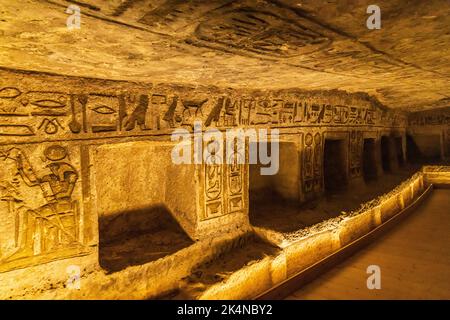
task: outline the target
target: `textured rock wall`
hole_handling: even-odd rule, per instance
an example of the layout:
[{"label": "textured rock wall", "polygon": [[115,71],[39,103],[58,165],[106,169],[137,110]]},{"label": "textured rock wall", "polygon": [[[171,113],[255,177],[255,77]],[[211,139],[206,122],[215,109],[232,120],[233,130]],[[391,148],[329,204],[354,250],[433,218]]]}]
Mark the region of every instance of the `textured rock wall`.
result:
[{"label": "textured rock wall", "polygon": [[450,107],[443,108],[414,112],[410,113],[408,117],[408,133],[411,137],[422,155],[426,157],[438,157],[442,159],[450,159]]},{"label": "textured rock wall", "polygon": [[[378,145],[382,136],[398,136],[404,140],[406,117],[404,113],[391,111],[365,94],[351,94],[341,91],[307,91],[296,89],[274,91],[221,89],[214,87],[190,87],[173,84],[150,84],[55,76],[24,72],[20,73],[2,72],[0,83],[0,250],[0,271],[6,278],[9,271],[40,266],[59,259],[65,267],[64,259],[87,256],[81,265],[98,269],[99,230],[112,238],[126,231],[114,222],[114,216],[126,213],[129,225],[135,225],[132,212],[164,207],[191,239],[205,242],[217,235],[248,229],[249,188],[248,165],[216,165],[212,164],[176,165],[171,162],[170,153],[174,144],[170,135],[178,127],[192,132],[194,121],[202,121],[203,130],[214,127],[223,131],[228,128],[263,128],[280,129],[280,142],[287,142],[280,158],[283,167],[273,179],[280,193],[291,199],[304,201],[323,193],[323,150],[326,139],[341,139],[347,148],[346,174],[350,182],[362,180],[362,150],[364,138],[373,138]],[[143,220],[142,232],[150,229],[157,216],[153,217]],[[109,227],[102,231],[98,219],[105,219]],[[294,176],[287,187],[285,178],[293,172]]]}]

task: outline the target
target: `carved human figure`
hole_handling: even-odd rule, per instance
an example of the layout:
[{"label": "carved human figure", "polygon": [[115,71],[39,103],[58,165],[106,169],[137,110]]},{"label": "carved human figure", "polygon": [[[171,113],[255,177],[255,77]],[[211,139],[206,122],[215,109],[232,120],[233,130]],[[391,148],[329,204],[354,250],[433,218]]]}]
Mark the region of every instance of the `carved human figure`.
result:
[{"label": "carved human figure", "polygon": [[49,173],[38,177],[38,176],[23,151],[17,148],[10,149],[7,153],[7,158],[14,160],[16,163],[17,169],[24,183],[29,187],[39,186],[47,203],[40,207],[34,209],[28,208],[21,212],[21,225],[16,236],[18,240],[18,251],[7,258],[10,260],[34,255],[35,234],[38,234],[41,240],[41,251],[47,251],[63,245],[72,243],[77,241],[76,231],[77,229],[76,217],[77,213],[76,203],[71,200],[72,195],[78,176],[76,169],[70,164],[63,161],[67,156],[67,152],[65,148],[57,145],[53,145],[44,150],[44,156],[49,163],[46,167]]},{"label": "carved human figure", "polygon": [[216,199],[221,193],[222,186],[221,185],[220,177],[222,173],[222,168],[218,161],[219,157],[216,153],[217,149],[217,141],[213,140],[208,142],[207,146],[209,154],[206,159],[206,185],[207,183],[206,194],[208,199]]}]

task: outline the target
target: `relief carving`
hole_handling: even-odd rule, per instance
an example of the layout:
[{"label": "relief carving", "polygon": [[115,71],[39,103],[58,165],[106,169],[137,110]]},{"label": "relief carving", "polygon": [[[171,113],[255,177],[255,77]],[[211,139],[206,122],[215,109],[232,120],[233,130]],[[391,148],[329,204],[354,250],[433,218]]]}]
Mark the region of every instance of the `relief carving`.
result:
[{"label": "relief carving", "polygon": [[321,133],[317,132],[313,135],[312,133],[307,133],[305,136],[303,154],[303,192],[307,197],[311,197],[313,193],[317,193],[321,191],[323,187],[322,176],[322,167],[323,139]]},{"label": "relief carving", "polygon": [[322,138],[320,133],[316,133],[314,136],[314,155],[313,153],[314,161],[313,165],[314,169],[314,190],[317,192],[321,191],[322,187],[322,152],[323,148],[322,143]]},{"label": "relief carving", "polygon": [[[33,136],[40,132],[49,135],[55,135],[60,129],[64,131],[63,119],[67,116],[66,107],[68,104],[68,97],[64,92],[34,91],[23,92],[17,88],[11,87],[5,87],[0,90],[0,136],[22,137],[27,136]],[[33,119],[34,125],[30,125],[29,119]]]},{"label": "relief carving", "polygon": [[218,161],[216,156],[224,156],[214,154],[214,139],[206,144],[206,148],[208,148],[210,152],[203,166],[204,167],[205,199],[205,219],[216,217],[224,214],[223,201],[223,191],[224,187],[223,180],[223,165]]},{"label": "relief carving", "polygon": [[326,30],[305,17],[298,17],[294,20],[288,19],[286,14],[294,14],[289,10],[284,10],[263,2],[261,8],[257,8],[249,2],[245,2],[239,7],[231,7],[225,6],[216,12],[206,15],[205,20],[198,25],[192,38],[187,41],[207,46],[215,45],[220,50],[231,50],[253,55],[260,55],[275,58],[286,58],[293,57],[303,54],[309,54],[318,50],[322,50],[330,45],[333,41],[327,34]]},{"label": "relief carving", "polygon": [[450,108],[444,108],[440,109],[411,113],[408,118],[408,124],[411,126],[439,125],[446,125],[450,124]]},{"label": "relief carving", "polygon": [[79,181],[79,173],[72,163],[68,149],[60,145],[51,145],[43,149],[41,154],[32,151],[32,158],[28,150],[16,147],[0,149],[0,160],[2,164],[0,171],[0,198],[2,218],[0,225],[1,231],[0,271],[26,266],[70,255],[77,255],[85,250],[80,235],[80,199],[74,193]]},{"label": "relief carving", "polygon": [[313,191],[314,172],[313,161],[313,137],[311,133],[306,133],[305,137],[303,157],[303,189],[304,193],[309,193]]},{"label": "relief carving", "polygon": [[[133,94],[119,92],[115,94],[90,92],[85,94],[73,94],[56,91],[26,91],[13,87],[5,87],[0,90],[0,137],[15,137],[16,139],[35,136],[42,139],[83,135],[87,138],[100,134],[117,135],[152,134],[159,130],[182,128],[192,129],[195,120],[203,121],[206,127],[212,126],[224,128],[238,126],[267,125],[277,127],[290,127],[312,125],[364,125],[403,126],[407,122],[403,114],[367,107],[325,104],[293,95],[274,97],[249,97],[225,95],[208,96],[201,92],[197,95],[177,93],[171,94],[152,92],[133,93]],[[438,116],[439,124],[448,121],[445,116]]]},{"label": "relief carving", "polygon": [[238,144],[235,140],[234,147],[234,154],[230,155],[230,159],[228,159],[228,163],[227,167],[228,171],[227,182],[228,182],[227,189],[228,193],[227,194],[228,204],[227,209],[228,213],[240,211],[244,209],[244,190],[245,162],[245,154],[238,151]]},{"label": "relief carving", "polygon": [[349,161],[350,171],[349,169],[350,178],[358,177],[361,176],[362,168],[362,161],[363,139],[363,135],[362,131],[352,130],[350,133],[349,147],[350,157]]},{"label": "relief carving", "polygon": [[[238,144],[235,142],[234,147],[235,147],[234,154],[231,154],[226,164],[218,163],[215,156],[209,155],[203,166],[205,195],[205,211],[203,219],[208,219],[225,215],[230,213],[239,212],[245,209],[245,199],[244,192],[245,176],[247,175],[245,161],[241,158],[245,156],[242,151],[238,152]],[[212,148],[213,140],[206,144],[206,148]],[[220,157],[223,155],[217,155]]]}]

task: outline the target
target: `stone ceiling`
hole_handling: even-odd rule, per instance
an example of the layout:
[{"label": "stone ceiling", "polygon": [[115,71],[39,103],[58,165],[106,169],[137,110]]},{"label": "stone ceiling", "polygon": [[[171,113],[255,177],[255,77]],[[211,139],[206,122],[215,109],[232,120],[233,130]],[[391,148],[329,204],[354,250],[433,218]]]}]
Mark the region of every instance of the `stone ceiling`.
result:
[{"label": "stone ceiling", "polygon": [[[351,92],[364,91],[376,97],[387,106],[412,110],[450,105],[450,0],[379,0],[375,2],[381,9],[381,30],[369,30],[366,26],[366,8],[373,0],[239,0],[82,0],[78,1],[52,0],[0,0],[0,68],[42,71],[59,74],[135,81],[183,83],[239,88],[261,88],[274,89],[295,87],[305,89],[343,89]],[[81,29],[70,30],[65,26],[68,14],[64,11],[71,2],[81,7]]]}]

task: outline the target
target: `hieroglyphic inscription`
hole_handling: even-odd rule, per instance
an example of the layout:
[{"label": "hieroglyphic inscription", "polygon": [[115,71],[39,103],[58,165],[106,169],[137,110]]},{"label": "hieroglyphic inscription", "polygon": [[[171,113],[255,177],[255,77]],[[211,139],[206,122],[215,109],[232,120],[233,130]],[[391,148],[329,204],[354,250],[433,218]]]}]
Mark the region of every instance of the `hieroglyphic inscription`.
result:
[{"label": "hieroglyphic inscription", "polygon": [[[53,135],[65,129],[61,122],[63,117],[67,116],[66,109],[69,96],[62,92],[38,91],[28,91],[24,93],[17,88],[11,87],[0,88],[0,136],[15,136],[19,137],[26,136],[33,136],[39,133],[43,133],[47,135]],[[31,118],[33,123],[29,124]]]},{"label": "hieroglyphic inscription", "polygon": [[299,98],[265,98],[254,99],[248,98],[238,98],[220,97],[209,114],[206,121],[207,126],[214,125],[217,127],[221,127],[257,125],[269,125],[278,127],[302,125],[371,125],[380,124],[377,121],[377,109],[370,107],[351,107],[340,105],[334,105],[304,101]]},{"label": "hieroglyphic inscription", "polygon": [[[221,163],[221,161],[217,158],[215,154],[210,154],[206,160],[206,164],[203,165],[204,169],[205,199],[205,211],[204,218],[210,218],[218,216],[225,214],[224,207],[224,167]],[[207,142],[206,148],[209,148],[214,141]],[[216,155],[219,157],[223,157],[223,155]]]},{"label": "hieroglyphic inscription", "polygon": [[13,137],[17,140],[35,136],[42,139],[63,137],[68,138],[82,135],[87,138],[97,135],[119,135],[150,134],[159,131],[169,133],[171,129],[182,127],[192,129],[195,121],[202,121],[205,128],[210,126],[222,128],[238,126],[242,127],[263,125],[272,127],[365,125],[396,126],[405,126],[404,115],[379,109],[372,106],[348,106],[340,104],[333,105],[289,94],[278,97],[247,97],[228,95],[212,96],[204,93],[192,94],[158,92],[129,93],[125,92],[111,93],[92,92],[84,94],[75,94],[58,91],[28,91],[13,87],[2,87],[0,91],[0,138]]},{"label": "hieroglyphic inscription", "polygon": [[361,176],[362,168],[362,161],[363,139],[363,135],[362,131],[353,130],[350,132],[349,147],[349,172],[350,178],[358,177]]},{"label": "hieroglyphic inscription", "polygon": [[323,186],[322,177],[322,167],[323,139],[321,133],[318,132],[314,133],[307,133],[304,138],[303,161],[303,192],[307,198],[312,196],[314,194],[321,191]]},{"label": "hieroglyphic inscription", "polygon": [[414,126],[437,125],[450,125],[450,107],[448,108],[444,108],[419,112],[410,113],[408,117],[408,122],[409,126]]},{"label": "hieroglyphic inscription", "polygon": [[[235,152],[230,155],[226,164],[218,163],[218,159],[213,157],[206,159],[206,164],[203,165],[205,198],[204,213],[203,219],[208,219],[225,215],[230,213],[241,212],[245,207],[245,184],[246,170],[245,159],[240,158],[246,156],[241,152],[237,152],[237,143],[235,143]],[[225,156],[222,153],[219,157]],[[208,142],[205,147],[208,148]]]}]

